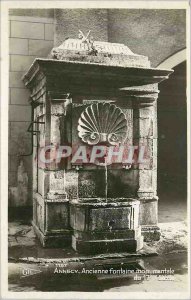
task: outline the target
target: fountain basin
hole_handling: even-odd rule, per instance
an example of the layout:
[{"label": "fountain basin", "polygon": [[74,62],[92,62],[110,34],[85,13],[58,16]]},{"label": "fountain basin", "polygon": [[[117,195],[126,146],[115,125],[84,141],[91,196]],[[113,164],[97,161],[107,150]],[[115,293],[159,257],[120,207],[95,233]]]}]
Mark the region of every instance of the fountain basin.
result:
[{"label": "fountain basin", "polygon": [[81,253],[90,253],[121,252],[125,251],[130,252],[134,252],[140,250],[143,246],[143,239],[141,235],[141,230],[139,222],[139,211],[140,201],[129,198],[119,198],[115,199],[111,198],[106,199],[104,198],[84,198],[70,201],[70,224],[73,230],[72,243],[72,247],[77,251]]}]

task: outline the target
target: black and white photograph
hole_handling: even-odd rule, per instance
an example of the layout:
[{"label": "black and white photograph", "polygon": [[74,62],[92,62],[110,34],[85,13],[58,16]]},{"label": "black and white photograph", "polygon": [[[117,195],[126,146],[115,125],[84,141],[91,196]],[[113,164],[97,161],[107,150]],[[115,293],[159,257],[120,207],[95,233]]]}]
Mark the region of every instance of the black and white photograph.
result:
[{"label": "black and white photograph", "polygon": [[190,9],[188,1],[7,1],[3,1],[1,7],[1,155],[1,283],[2,299],[186,299],[190,299],[190,265],[190,209],[189,146],[190,140]]}]

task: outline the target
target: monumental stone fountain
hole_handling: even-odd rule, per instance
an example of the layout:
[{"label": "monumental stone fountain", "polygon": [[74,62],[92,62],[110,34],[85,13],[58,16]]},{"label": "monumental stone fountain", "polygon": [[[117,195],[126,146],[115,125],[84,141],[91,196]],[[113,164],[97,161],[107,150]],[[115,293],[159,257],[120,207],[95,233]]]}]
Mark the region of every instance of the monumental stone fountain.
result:
[{"label": "monumental stone fountain", "polygon": [[[142,248],[144,240],[158,240],[160,236],[160,230],[157,224],[158,213],[157,180],[157,111],[158,83],[167,78],[172,71],[152,68],[147,57],[135,54],[125,45],[114,43],[94,41],[81,32],[78,39],[67,39],[58,47],[53,49],[48,59],[35,59],[29,70],[24,76],[24,82],[31,92],[32,118],[31,129],[33,137],[33,226],[36,233],[44,247],[57,247],[72,246],[76,251],[87,254],[117,252],[134,252]],[[107,150],[103,157],[98,156],[94,162],[88,159],[95,146],[116,149],[121,145],[127,148],[130,144],[137,150],[143,145],[146,152],[146,163],[142,164],[137,161],[133,163],[127,160],[107,162]],[[86,147],[87,162],[71,159],[82,145]],[[64,156],[59,160],[54,159],[58,153],[65,146],[70,146],[72,150],[71,156]],[[46,148],[46,159],[45,164],[41,160],[41,150]]]}]

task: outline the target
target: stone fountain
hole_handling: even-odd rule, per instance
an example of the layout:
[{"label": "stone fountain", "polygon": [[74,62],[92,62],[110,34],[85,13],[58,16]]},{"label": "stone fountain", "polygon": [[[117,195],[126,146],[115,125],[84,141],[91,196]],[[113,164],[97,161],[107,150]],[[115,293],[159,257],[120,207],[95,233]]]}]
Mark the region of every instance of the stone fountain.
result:
[{"label": "stone fountain", "polygon": [[[62,247],[70,245],[78,252],[87,254],[117,252],[135,252],[143,247],[143,239],[156,240],[160,238],[160,230],[157,224],[158,199],[157,194],[157,111],[158,83],[168,78],[172,70],[164,70],[151,68],[147,57],[135,54],[125,45],[121,44],[95,41],[89,35],[85,36],[81,31],[78,39],[67,39],[58,47],[53,49],[48,59],[35,59],[29,70],[24,76],[25,85],[31,90],[33,150],[33,225],[37,235],[45,247]],[[98,147],[117,147],[132,145],[137,149],[143,144],[146,150],[147,163],[141,165],[138,161],[130,164],[128,160],[107,162],[107,153],[101,159],[98,154],[94,162],[88,159],[93,148]],[[58,149],[66,145],[72,148],[71,157],[62,156],[61,160],[56,160]],[[72,159],[77,151],[85,147],[87,154],[87,162]],[[41,150],[48,146],[47,156],[52,159],[48,163],[41,163]],[[78,152],[78,158],[82,157],[84,153]]]}]

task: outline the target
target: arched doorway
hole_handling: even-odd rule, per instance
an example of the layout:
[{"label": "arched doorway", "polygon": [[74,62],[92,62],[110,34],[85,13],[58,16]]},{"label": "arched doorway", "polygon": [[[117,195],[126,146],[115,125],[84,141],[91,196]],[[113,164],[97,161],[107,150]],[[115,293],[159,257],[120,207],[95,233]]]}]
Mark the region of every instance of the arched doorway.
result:
[{"label": "arched doorway", "polygon": [[[186,205],[187,183],[187,117],[186,94],[186,60],[173,67],[174,72],[167,81],[162,82],[159,86],[160,91],[158,103],[158,184],[159,206],[159,222],[180,221],[185,220],[186,216]],[[162,67],[165,68],[164,62]]]}]

